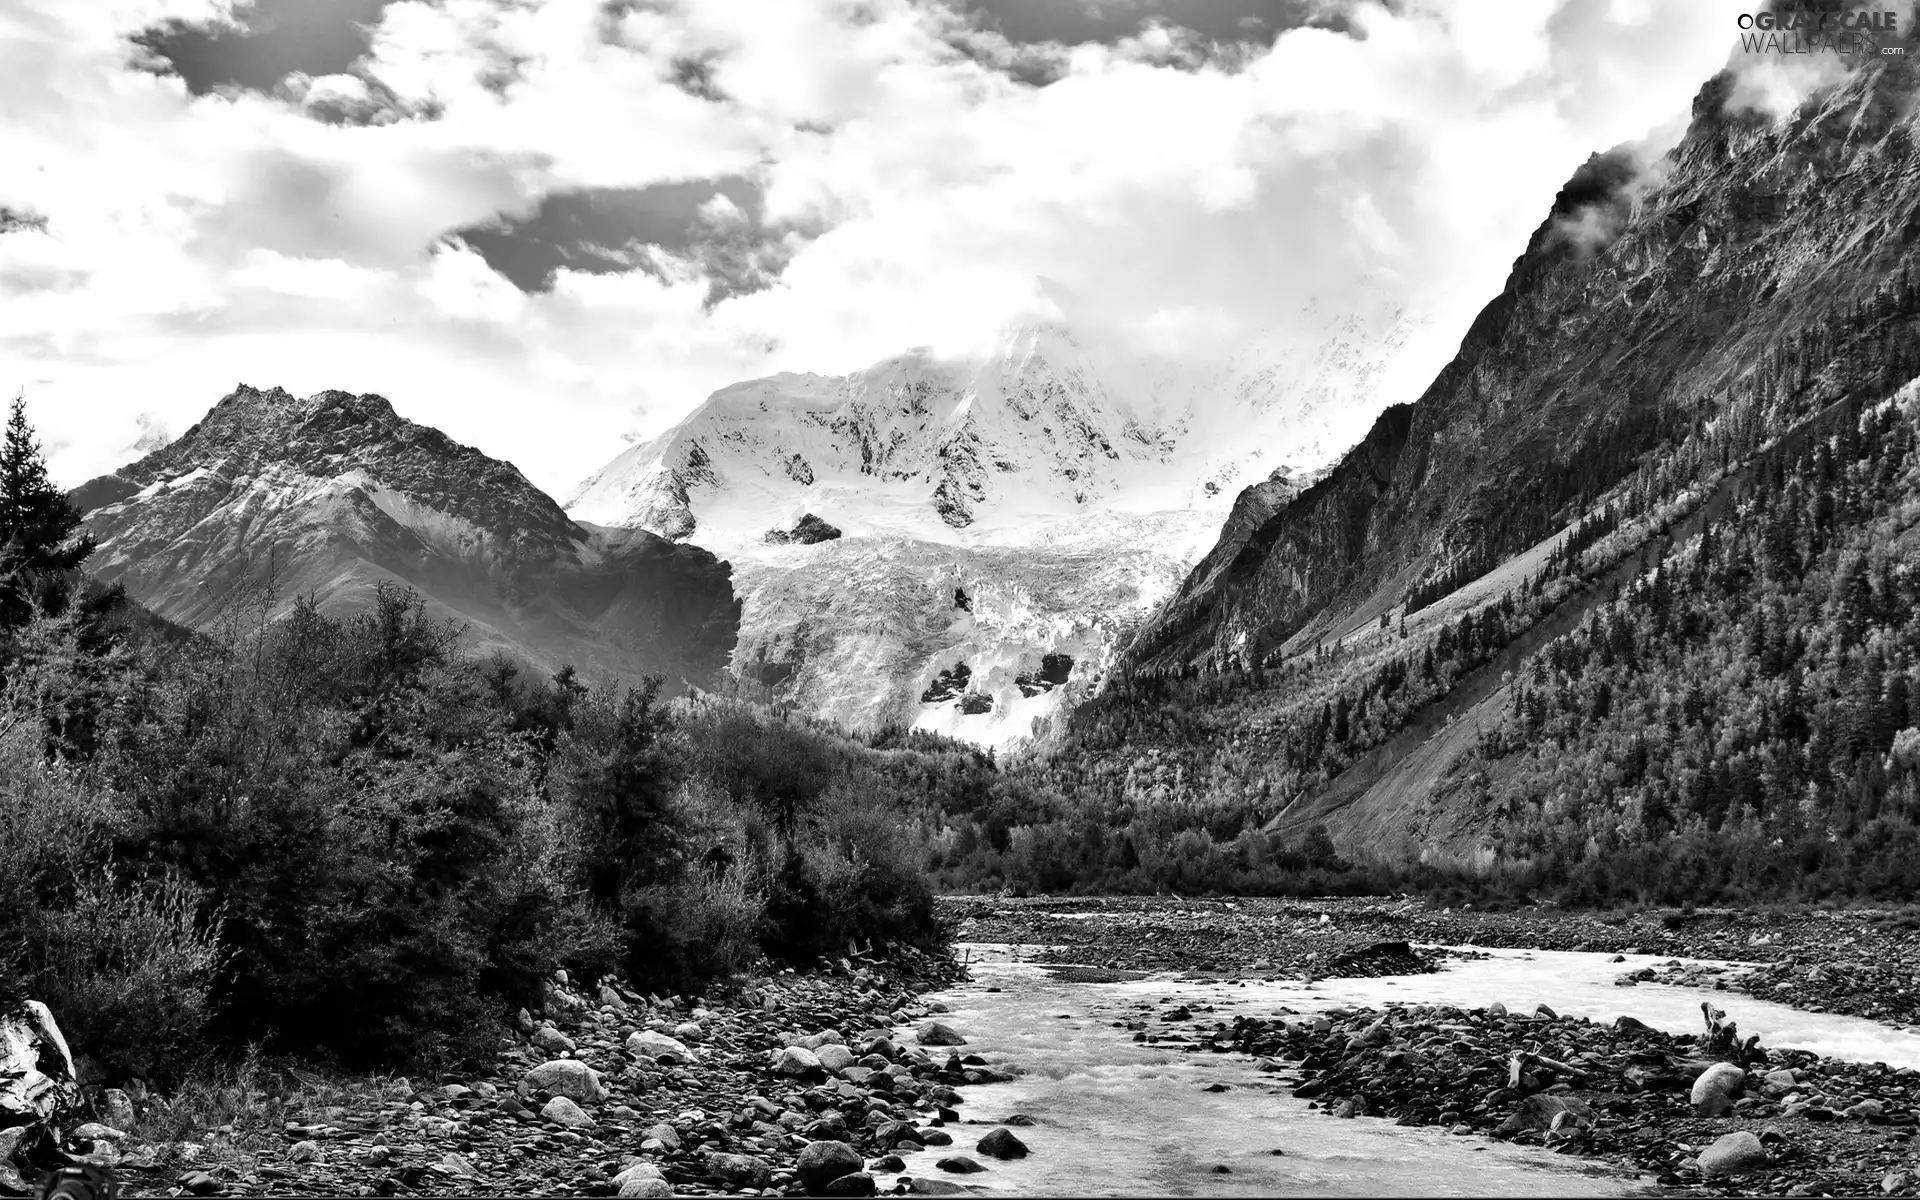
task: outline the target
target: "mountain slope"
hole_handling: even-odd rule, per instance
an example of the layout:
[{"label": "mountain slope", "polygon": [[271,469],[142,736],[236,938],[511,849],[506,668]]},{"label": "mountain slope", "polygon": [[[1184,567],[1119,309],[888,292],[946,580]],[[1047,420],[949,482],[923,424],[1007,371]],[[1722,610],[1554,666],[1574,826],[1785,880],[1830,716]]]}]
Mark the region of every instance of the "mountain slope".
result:
[{"label": "mountain slope", "polygon": [[[1298,836],[1323,823],[1344,851],[1484,867],[1507,859],[1524,786],[1502,787],[1502,771],[1552,775],[1555,761],[1607,762],[1579,738],[1609,728],[1608,702],[1591,694],[1565,700],[1564,645],[1607,640],[1592,625],[1648,611],[1645,711],[1665,712],[1661,672],[1690,647],[1660,612],[1668,557],[1689,551],[1711,518],[1776,509],[1745,497],[1764,478],[1777,490],[1782,462],[1801,463],[1811,490],[1833,493],[1769,536],[1812,570],[1827,540],[1812,530],[1852,528],[1857,551],[1883,535],[1908,558],[1901,528],[1867,526],[1876,505],[1898,504],[1898,457],[1868,466],[1863,429],[1912,440],[1870,414],[1920,369],[1920,157],[1915,154],[1915,69],[1901,61],[1875,62],[1780,121],[1727,110],[1734,79],[1724,74],[1703,87],[1680,146],[1659,164],[1597,155],[1567,186],[1516,264],[1503,293],[1477,317],[1457,355],[1415,403],[1393,408],[1321,480],[1279,506],[1244,494],[1239,519],[1121,655],[1109,691],[1080,710],[1072,736],[1039,771],[1094,812],[1192,805],[1210,829]],[[1662,739],[1651,735],[1640,776],[1560,786],[1633,831],[1635,804],[1669,805],[1662,791],[1725,771],[1737,744],[1661,763]],[[1526,708],[1530,695],[1597,707],[1515,769],[1512,748],[1541,728],[1568,728]],[[1693,683],[1734,706],[1771,705],[1751,678],[1721,666],[1688,667]],[[1812,795],[1829,770],[1824,761],[1779,786]],[[1726,571],[1727,600],[1760,586],[1751,572]],[[1839,489],[1827,456],[1870,478]],[[1885,670],[1910,673],[1914,664],[1888,650]]]},{"label": "mountain slope", "polygon": [[[1289,495],[1361,432],[1390,395],[1431,371],[1443,352],[1437,323],[1379,295],[1350,312],[1310,304],[1291,325],[1228,357],[1172,363],[1081,341],[1060,319],[1016,322],[986,354],[953,360],[908,353],[847,376],[782,375],[723,388],[668,433],[624,453],[583,484],[568,510],[578,518],[694,540],[731,560],[745,607],[735,674],[804,709],[860,728],[899,722],[1000,746],[1042,735],[1102,678],[1116,648],[1193,563],[1247,483],[1269,496]],[[1017,682],[1047,659],[1073,661],[1071,685],[1035,693]],[[839,531],[839,539],[810,546],[788,535],[807,521]],[[955,586],[980,596],[980,609],[956,619],[950,594]],[[965,664],[970,687],[948,696],[935,680]]]},{"label": "mountain slope", "polygon": [[1571,180],[1515,265],[1504,292],[1476,318],[1457,354],[1413,405],[1391,408],[1325,478],[1261,524],[1223,569],[1190,580],[1129,649],[1128,664],[1150,672],[1216,667],[1302,646],[1400,602],[1403,590],[1438,577],[1454,564],[1503,559],[1556,530],[1575,500],[1613,482],[1677,423],[1713,418],[1719,400],[1779,338],[1864,301],[1907,262],[1920,224],[1920,193],[1912,185],[1911,68],[1876,64],[1778,128],[1759,117],[1723,114],[1734,80],[1725,74],[1702,89],[1689,133],[1665,163],[1642,166],[1628,150],[1595,157]]},{"label": "mountain slope", "polygon": [[112,475],[97,478],[71,493],[100,544],[88,567],[170,621],[202,628],[217,618],[239,585],[271,574],[283,604],[310,593],[331,611],[361,604],[379,579],[412,585],[439,612],[468,622],[480,652],[499,650],[544,670],[566,664],[626,681],[656,670],[682,685],[711,683],[732,650],[739,616],[726,565],[707,552],[635,530],[600,530],[578,525],[513,467],[399,417],[383,397],[327,391],[304,400],[241,385],[178,440]]}]

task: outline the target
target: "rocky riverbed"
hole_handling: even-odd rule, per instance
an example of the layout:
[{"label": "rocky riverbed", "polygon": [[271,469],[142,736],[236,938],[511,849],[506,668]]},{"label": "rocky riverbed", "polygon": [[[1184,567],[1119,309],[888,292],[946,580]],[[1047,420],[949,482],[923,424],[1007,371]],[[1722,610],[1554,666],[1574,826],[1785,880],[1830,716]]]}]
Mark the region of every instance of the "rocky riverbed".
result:
[{"label": "rocky riverbed", "polygon": [[962,941],[1036,945],[1035,960],[1117,972],[1181,970],[1201,975],[1342,977],[1377,974],[1377,958],[1358,953],[1380,942],[1667,955],[1753,964],[1752,969],[1721,970],[1673,979],[1753,995],[1811,1011],[1841,1013],[1899,1024],[1920,1024],[1920,917],[1910,913],[1823,911],[1656,910],[1592,913],[1538,907],[1505,912],[1438,909],[1414,898],[1297,900],[1142,897],[1050,898],[953,897],[943,902],[958,922]]},{"label": "rocky riverbed", "polygon": [[[1380,1003],[1311,1013],[1253,1000],[1261,981],[1438,980],[1436,968],[1481,956],[1472,945],[1673,956],[1653,977],[1886,1021],[1911,1019],[1919,937],[1901,922],[1867,914],[1438,912],[1409,900],[951,899],[941,902],[962,942],[1011,944],[1055,979],[1094,986],[1171,974],[1215,988],[1248,986],[1238,1007],[1174,1004],[1110,1031],[1184,1057],[1212,1053],[1259,1064],[1274,1087],[1325,1114],[1547,1149],[1640,1170],[1674,1192],[1742,1191],[1769,1194],[1914,1194],[1920,1171],[1913,1144],[1920,1072],[1783,1050],[1618,1022],[1430,1003]],[[973,1055],[964,1018],[944,1030],[938,991],[965,978],[964,964],[902,952],[888,961],[845,960],[820,973],[742,980],[696,997],[663,997],[558,980],[486,1070],[451,1077],[333,1081],[297,1072],[237,1081],[197,1124],[171,1120],[157,1097],[94,1091],[96,1122],[72,1132],[71,1147],[116,1168],[126,1195],[397,1195],[440,1193],[600,1196],[938,1194],[1014,1183],[1024,1130],[992,1088],[1020,1074],[1020,1055]],[[1694,1103],[1698,1080],[1717,1071],[1723,1102]],[[1641,956],[1619,983],[1652,988]]]},{"label": "rocky riverbed", "polygon": [[[1788,1195],[1913,1195],[1920,1186],[1920,1155],[1914,1146],[1920,1071],[1750,1044],[1715,1028],[1704,1010],[1698,1035],[1661,1032],[1629,1017],[1602,1023],[1535,1011],[1411,1004],[1340,1008],[1306,1016],[1281,1007],[1260,1016],[1204,1013],[1182,1004],[1130,1025],[1134,1035],[1201,1053],[1229,1050],[1256,1055],[1273,1077],[1332,1118],[1384,1118],[1404,1126],[1435,1126],[1464,1137],[1487,1137],[1640,1168],[1676,1192]],[[1897,914],[1840,912],[1758,913],[1719,911],[1586,914],[1537,909],[1503,913],[1435,910],[1418,902],[1118,899],[956,901],[963,940],[1021,945],[1023,956],[1067,979],[1101,972],[1118,979],[1171,972],[1192,981],[1325,980],[1379,975],[1411,950],[1425,971],[1450,958],[1477,957],[1471,946],[1675,956],[1670,964],[1621,972],[1617,986],[1672,984],[1752,995],[1813,1012],[1843,1013],[1893,1024],[1915,1020],[1920,934]]]},{"label": "rocky riverbed", "polygon": [[[270,1130],[244,1118],[172,1141],[141,1138],[142,1109],[158,1104],[113,1092],[102,1095],[100,1116],[121,1105],[132,1135],[97,1122],[76,1131],[77,1148],[118,1173],[124,1195],[321,1195],[496,1194],[580,1196],[941,1194],[964,1189],[948,1179],[996,1156],[1020,1153],[1016,1134],[963,1121],[959,1088],[1010,1078],[967,1052],[964,1034],[941,1025],[920,994],[960,977],[952,963],[907,952],[890,963],[845,962],[828,973],[759,979],[700,998],[646,997],[613,985],[587,989],[557,978],[540,1013],[523,1013],[518,1035],[487,1071],[429,1080],[395,1078],[335,1086],[315,1077],[251,1108],[280,1118]],[[951,1145],[953,1162],[919,1179],[903,1173],[898,1153]]]}]

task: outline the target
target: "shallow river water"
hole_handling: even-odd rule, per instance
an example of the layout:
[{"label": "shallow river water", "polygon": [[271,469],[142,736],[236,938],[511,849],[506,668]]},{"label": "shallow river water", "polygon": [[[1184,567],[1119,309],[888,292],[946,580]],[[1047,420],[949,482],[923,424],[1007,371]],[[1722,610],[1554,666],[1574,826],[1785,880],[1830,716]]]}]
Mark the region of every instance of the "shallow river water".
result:
[{"label": "shallow river water", "polygon": [[[1805,1013],[1738,994],[1644,984],[1627,989],[1611,983],[1621,973],[1668,959],[1644,956],[1613,964],[1607,954],[1499,950],[1483,961],[1456,961],[1435,975],[1317,982],[1198,982],[1169,976],[1114,983],[1065,982],[1021,959],[1022,947],[972,945],[973,981],[932,997],[950,1007],[944,1019],[969,1039],[963,1050],[1028,1073],[1012,1083],[964,1088],[964,1118],[994,1121],[1021,1112],[1038,1123],[1014,1131],[1033,1151],[1027,1159],[1001,1163],[975,1153],[972,1145],[989,1126],[955,1126],[955,1144],[906,1156],[909,1174],[964,1183],[979,1191],[999,1195],[1368,1196],[1542,1195],[1616,1196],[1648,1193],[1651,1179],[1546,1152],[1366,1118],[1338,1121],[1311,1110],[1241,1054],[1183,1053],[1138,1043],[1114,1023],[1158,1013],[1174,1002],[1215,1006],[1204,1021],[1397,1002],[1483,1006],[1498,1000],[1519,1012],[1545,1001],[1561,1014],[1608,1020],[1625,1013],[1675,1033],[1701,1030],[1700,1001],[1710,999],[1768,1046],[1799,1047],[1848,1058],[1920,1067],[1920,1036],[1848,1017]],[[935,1169],[940,1158],[962,1153],[989,1166],[987,1173],[956,1176]]]}]

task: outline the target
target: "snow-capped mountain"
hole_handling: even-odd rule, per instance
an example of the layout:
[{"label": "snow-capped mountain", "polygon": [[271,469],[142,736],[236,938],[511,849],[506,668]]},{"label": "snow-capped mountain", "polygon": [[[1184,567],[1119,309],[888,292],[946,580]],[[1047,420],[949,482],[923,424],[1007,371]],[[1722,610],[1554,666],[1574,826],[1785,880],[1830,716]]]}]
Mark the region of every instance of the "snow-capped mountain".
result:
[{"label": "snow-capped mountain", "polygon": [[583,484],[567,508],[578,521],[639,528],[703,546],[732,561],[744,610],[733,672],[808,710],[860,727],[900,721],[999,746],[1035,736],[1098,681],[1115,646],[1168,595],[1215,539],[1239,491],[1253,483],[1295,488],[1354,443],[1386,404],[1411,398],[1450,352],[1458,332],[1402,304],[1381,301],[1350,311],[1309,303],[1287,327],[1232,354],[1199,361],[1161,358],[1078,337],[1058,316],[1012,323],[988,352],[960,359],[908,352],[849,375],[782,374],[724,387],[668,432],[624,452]]},{"label": "snow-capped mountain", "polygon": [[498,651],[545,672],[570,663],[586,674],[630,682],[659,671],[678,687],[711,685],[734,649],[739,609],[725,563],[695,546],[678,545],[641,530],[582,527],[512,466],[400,417],[383,397],[328,390],[308,398],[241,385],[179,439],[115,473],[94,479],[71,493],[99,544],[88,568],[166,618],[194,628],[217,623],[242,585],[273,574],[281,608],[306,595],[331,612],[364,607],[379,580],[412,585],[436,615],[455,618],[469,629],[469,648],[482,655]]}]

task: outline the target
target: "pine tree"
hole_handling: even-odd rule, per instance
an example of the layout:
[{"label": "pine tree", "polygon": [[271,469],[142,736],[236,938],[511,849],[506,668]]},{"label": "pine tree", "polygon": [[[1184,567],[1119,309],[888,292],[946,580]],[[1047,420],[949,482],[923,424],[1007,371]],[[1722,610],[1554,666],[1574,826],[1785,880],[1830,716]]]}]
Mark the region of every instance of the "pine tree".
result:
[{"label": "pine tree", "polygon": [[26,419],[24,396],[15,396],[0,448],[0,627],[12,628],[26,621],[35,605],[57,611],[64,609],[72,587],[71,577],[96,546],[91,536],[78,533],[83,514],[50,482],[39,446]]}]

